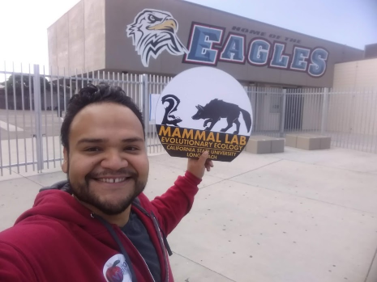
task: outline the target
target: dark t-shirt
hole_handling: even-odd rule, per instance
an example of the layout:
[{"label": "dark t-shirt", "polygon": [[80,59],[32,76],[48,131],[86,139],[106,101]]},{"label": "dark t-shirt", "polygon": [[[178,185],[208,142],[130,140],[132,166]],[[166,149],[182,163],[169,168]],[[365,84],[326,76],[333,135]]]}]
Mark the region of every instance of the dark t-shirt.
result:
[{"label": "dark t-shirt", "polygon": [[161,281],[161,273],[159,261],[155,248],[151,241],[148,233],[145,227],[141,221],[136,214],[131,211],[129,220],[126,225],[122,229],[122,230],[130,240],[139,252],[146,262],[156,282],[157,281]]}]

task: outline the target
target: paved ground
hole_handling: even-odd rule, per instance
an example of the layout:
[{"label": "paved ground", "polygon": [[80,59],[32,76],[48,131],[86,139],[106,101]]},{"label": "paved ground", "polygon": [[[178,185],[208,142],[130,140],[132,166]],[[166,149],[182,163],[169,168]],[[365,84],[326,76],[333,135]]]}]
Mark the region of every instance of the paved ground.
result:
[{"label": "paved ground", "polygon": [[[192,211],[168,238],[174,252],[171,261],[176,281],[206,281],[310,282],[372,282],[377,281],[377,264],[375,260],[377,245],[377,155],[341,149],[311,152],[287,148],[284,154],[258,155],[243,153],[232,163],[215,163],[216,167],[205,176]],[[39,188],[65,178],[58,166],[42,174],[27,173],[13,174],[0,180],[0,231],[11,226],[20,213],[31,206]],[[173,158],[165,155],[151,156],[151,172],[146,194],[151,198],[165,191],[185,168],[185,160]]]},{"label": "paved ground", "polygon": [[[11,110],[8,111],[4,110],[0,110],[0,138],[1,140],[30,138],[36,134],[35,123],[36,125],[36,116],[35,112],[24,110],[26,111],[18,110],[17,111]],[[42,125],[41,129],[43,135],[48,136],[59,136],[61,124],[63,120],[58,116],[57,111],[42,111],[41,116]]]}]

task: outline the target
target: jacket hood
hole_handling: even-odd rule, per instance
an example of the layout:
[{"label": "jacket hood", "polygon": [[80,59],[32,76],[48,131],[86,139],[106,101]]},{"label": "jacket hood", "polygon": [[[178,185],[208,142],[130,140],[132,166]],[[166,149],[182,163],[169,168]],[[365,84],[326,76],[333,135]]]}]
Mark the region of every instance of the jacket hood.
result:
[{"label": "jacket hood", "polygon": [[33,207],[22,214],[16,221],[15,225],[16,225],[26,220],[36,216],[50,218],[63,221],[69,224],[70,223],[77,225],[85,229],[90,229],[92,233],[96,229],[99,231],[103,230],[103,225],[92,217],[92,212],[76,200],[72,195],[69,185],[67,181],[61,181],[49,187],[42,188],[36,197]]}]

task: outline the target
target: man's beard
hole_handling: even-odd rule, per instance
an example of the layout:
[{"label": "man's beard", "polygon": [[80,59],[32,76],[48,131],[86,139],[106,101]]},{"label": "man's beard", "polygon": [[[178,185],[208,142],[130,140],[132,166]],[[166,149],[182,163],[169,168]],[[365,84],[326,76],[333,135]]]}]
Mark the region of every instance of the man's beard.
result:
[{"label": "man's beard", "polygon": [[[102,212],[107,215],[114,215],[119,214],[126,210],[129,207],[136,197],[142,193],[146,185],[147,184],[138,180],[137,174],[134,174],[132,178],[135,184],[134,183],[133,191],[127,197],[118,199],[117,203],[111,202],[103,201],[90,190],[89,183],[89,179],[93,178],[89,176],[85,177],[85,183],[78,183],[73,186],[68,177],[68,181],[72,191],[73,195],[79,200],[96,208]],[[66,175],[69,176],[69,171]]]}]

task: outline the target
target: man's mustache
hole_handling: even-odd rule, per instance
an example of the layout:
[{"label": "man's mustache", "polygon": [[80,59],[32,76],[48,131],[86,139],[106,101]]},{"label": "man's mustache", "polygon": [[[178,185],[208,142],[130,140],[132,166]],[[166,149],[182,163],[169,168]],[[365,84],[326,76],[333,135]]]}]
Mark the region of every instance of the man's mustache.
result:
[{"label": "man's mustache", "polygon": [[129,169],[123,169],[125,168],[115,171],[111,170],[107,170],[95,173],[92,173],[88,175],[90,178],[94,178],[109,177],[109,176],[116,177],[130,177],[135,178],[139,175],[134,171]]}]

